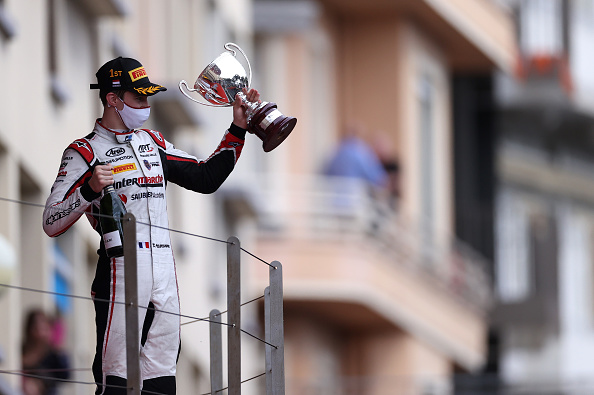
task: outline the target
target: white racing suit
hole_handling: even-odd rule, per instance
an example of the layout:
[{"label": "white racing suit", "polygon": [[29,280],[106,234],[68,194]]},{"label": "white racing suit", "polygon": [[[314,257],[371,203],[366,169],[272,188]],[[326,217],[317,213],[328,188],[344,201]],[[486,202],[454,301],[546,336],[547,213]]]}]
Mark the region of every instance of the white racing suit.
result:
[{"label": "white racing suit", "polygon": [[[203,193],[213,193],[232,171],[243,147],[245,131],[233,124],[226,132],[219,146],[207,160],[202,161],[176,148],[158,132],[144,129],[121,133],[104,128],[98,119],[91,134],[70,144],[63,153],[58,174],[47,201],[43,216],[43,228],[51,238],[63,234],[84,212],[94,228],[99,231],[98,219],[92,213],[98,213],[101,194],[93,192],[88,183],[95,167],[100,161],[113,166],[114,187],[124,203],[127,210],[135,215],[137,222],[137,245],[139,305],[149,308],[139,310],[142,330],[141,337],[140,364],[144,390],[174,395],[176,365],[180,344],[180,312],[175,264],[169,234],[165,190],[168,181],[188,189]],[[106,300],[124,302],[124,258],[108,259],[101,240],[98,264],[91,290],[96,311],[97,345],[93,368],[98,394],[125,394],[127,390],[111,386],[126,386],[125,312],[123,304],[102,302]]]}]

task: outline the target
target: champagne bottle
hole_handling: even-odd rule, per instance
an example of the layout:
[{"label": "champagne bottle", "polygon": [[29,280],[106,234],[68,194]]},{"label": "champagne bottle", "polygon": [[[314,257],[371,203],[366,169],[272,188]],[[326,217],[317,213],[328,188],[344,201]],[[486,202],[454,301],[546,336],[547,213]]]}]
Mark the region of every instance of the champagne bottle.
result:
[{"label": "champagne bottle", "polygon": [[101,232],[107,256],[110,258],[123,256],[123,228],[121,219],[127,212],[123,202],[116,193],[113,185],[109,185],[104,188],[104,194],[100,201],[100,216],[99,220],[101,228]]}]

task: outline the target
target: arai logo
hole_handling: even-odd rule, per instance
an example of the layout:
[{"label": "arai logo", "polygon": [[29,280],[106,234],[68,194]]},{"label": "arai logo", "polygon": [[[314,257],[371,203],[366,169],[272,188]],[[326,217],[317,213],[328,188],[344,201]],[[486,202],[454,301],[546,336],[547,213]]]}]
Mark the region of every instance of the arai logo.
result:
[{"label": "arai logo", "polygon": [[121,155],[125,153],[125,149],[120,147],[115,147],[110,149],[105,153],[105,154],[110,157],[113,157]]}]

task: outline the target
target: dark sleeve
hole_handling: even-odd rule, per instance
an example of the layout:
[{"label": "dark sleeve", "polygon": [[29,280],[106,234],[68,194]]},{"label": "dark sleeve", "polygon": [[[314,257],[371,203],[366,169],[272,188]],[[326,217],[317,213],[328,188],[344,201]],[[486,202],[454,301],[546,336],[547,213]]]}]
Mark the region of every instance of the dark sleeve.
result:
[{"label": "dark sleeve", "polygon": [[226,131],[221,141],[215,151],[206,159],[201,161],[183,151],[177,149],[171,144],[166,141],[165,148],[159,150],[164,170],[164,175],[166,180],[193,191],[207,194],[215,192],[227,178],[232,171],[242,151],[246,131],[231,123],[230,128]]}]

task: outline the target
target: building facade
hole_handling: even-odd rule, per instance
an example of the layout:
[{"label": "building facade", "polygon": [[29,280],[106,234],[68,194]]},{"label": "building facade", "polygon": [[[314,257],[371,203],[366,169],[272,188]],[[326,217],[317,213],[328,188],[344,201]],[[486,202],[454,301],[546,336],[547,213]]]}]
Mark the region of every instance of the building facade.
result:
[{"label": "building facade", "polygon": [[520,60],[514,78],[498,76],[496,86],[501,119],[498,131],[496,165],[498,182],[496,190],[495,257],[497,307],[494,311],[494,321],[498,335],[499,372],[504,385],[517,387],[544,394],[576,394],[592,392],[593,388],[588,350],[592,347],[592,280],[594,253],[592,248],[593,220],[592,172],[594,168],[594,148],[592,144],[593,105],[590,99],[593,86],[589,69],[594,52],[589,45],[594,15],[594,3],[590,1],[561,1],[509,2],[516,14]]},{"label": "building facade", "polygon": [[[0,70],[2,83],[9,93],[1,100],[0,129],[1,197],[30,204],[1,201],[0,233],[11,245],[17,264],[11,276],[11,285],[33,289],[88,297],[95,268],[99,238],[83,219],[61,237],[50,239],[41,230],[41,211],[56,175],[63,149],[73,140],[89,134],[102,108],[96,91],[89,91],[89,84],[95,82],[95,72],[106,61],[117,56],[127,56],[140,59],[152,79],[168,87],[168,91],[151,99],[152,119],[144,126],[161,130],[168,140],[201,158],[206,158],[213,151],[232,118],[230,109],[199,108],[181,95],[176,86],[183,78],[192,84],[204,67],[224,50],[223,44],[232,40],[249,51],[252,42],[251,33],[250,3],[246,1],[166,1],[107,0],[97,1],[44,0],[29,2],[2,0],[0,4]],[[66,324],[64,347],[71,357],[72,381],[93,382],[90,367],[94,353],[95,334],[93,309],[91,301],[7,288],[0,298],[0,309],[6,318],[0,330],[1,366],[3,370],[20,371],[20,353],[25,315],[31,308],[41,307],[52,315],[59,311]],[[218,259],[223,268],[225,264],[225,250],[189,237],[179,241],[176,251],[182,312],[191,317],[205,317],[211,308],[224,309],[224,295],[217,292],[218,276],[225,276],[224,271],[214,268]],[[229,235],[223,225],[218,225],[223,209],[213,196],[200,196],[170,189],[170,227],[202,235],[226,239]],[[208,333],[203,323],[183,325],[184,351],[181,355],[178,386],[180,393],[209,390]],[[93,390],[82,384],[65,384],[60,387],[66,393],[88,393]],[[15,389],[20,387],[21,379],[17,376],[6,374],[1,378]],[[252,160],[247,149],[239,164],[249,168]],[[245,351],[247,360],[254,359],[247,344]]]},{"label": "building facade", "polygon": [[[231,119],[230,110],[197,106],[176,91],[180,79],[192,83],[202,69],[223,51],[224,42],[238,43],[250,58],[254,86],[260,90],[263,100],[275,102],[283,114],[298,117],[298,125],[281,147],[264,154],[259,138],[249,134],[237,169],[213,196],[199,196],[175,187],[168,189],[170,225],[181,232],[173,234],[183,315],[205,318],[211,308],[225,309],[226,245],[196,236],[225,240],[235,234],[244,247],[265,261],[280,260],[284,268],[286,385],[288,394],[406,394],[451,394],[454,373],[478,371],[486,364],[490,301],[489,258],[458,238],[455,158],[457,154],[454,103],[455,77],[489,76],[496,69],[508,74],[513,68],[516,51],[511,13],[498,2],[485,0],[353,1],[322,0],[318,1],[62,0],[0,0],[0,77],[7,92],[0,100],[0,198],[0,233],[14,249],[17,265],[10,283],[21,287],[87,296],[94,273],[98,236],[81,221],[60,238],[49,240],[40,229],[41,208],[59,166],[58,159],[66,145],[89,132],[101,106],[89,86],[97,69],[107,60],[119,55],[139,58],[153,80],[170,88],[152,99],[152,118],[145,126],[159,130],[179,147],[203,159],[211,153]],[[61,311],[69,329],[65,345],[76,369],[89,366],[94,350],[93,316],[90,301],[57,298],[53,295],[9,289],[0,295],[0,310],[9,318],[0,331],[0,343],[5,357],[0,366],[4,370],[19,369],[23,314],[34,305]],[[348,126],[354,122],[366,126],[362,137],[371,143],[377,135],[399,164],[399,193],[394,206],[369,195],[360,183],[324,177],[320,171]],[[178,369],[179,393],[206,393],[209,389],[208,326],[182,317],[182,352]],[[269,267],[248,255],[242,255],[242,300],[262,296]],[[243,379],[264,372],[263,344],[245,337],[242,358]],[[242,309],[244,330],[262,333],[261,305],[251,303]],[[264,384],[261,378],[244,384],[244,393],[261,393]],[[89,393],[84,384],[64,384],[65,393]],[[74,380],[91,381],[90,371],[75,371]],[[18,377],[2,376],[16,389]],[[6,199],[34,204],[18,204]]]},{"label": "building facade", "polygon": [[[486,1],[427,1],[401,2],[317,1],[256,2],[254,21],[256,47],[262,67],[259,75],[265,96],[273,98],[299,118],[298,131],[289,137],[274,170],[286,168],[289,175],[275,171],[265,176],[254,193],[260,205],[256,247],[260,256],[281,257],[285,275],[286,363],[287,393],[362,394],[443,394],[453,392],[452,377],[458,372],[480,371],[486,363],[490,285],[488,260],[456,236],[458,209],[456,199],[454,162],[458,151],[455,141],[454,85],[457,77],[490,77],[493,71],[511,72],[516,54],[512,14],[498,3]],[[370,142],[378,135],[388,136],[383,145],[400,161],[400,194],[396,211],[382,211],[363,189],[352,188],[349,202],[341,200],[339,181],[320,176],[323,165],[352,122],[363,124],[368,130],[364,137]],[[263,269],[249,283],[264,284],[267,271]],[[479,135],[482,131],[474,128],[469,133]],[[287,15],[300,15],[298,21]]]}]

